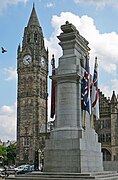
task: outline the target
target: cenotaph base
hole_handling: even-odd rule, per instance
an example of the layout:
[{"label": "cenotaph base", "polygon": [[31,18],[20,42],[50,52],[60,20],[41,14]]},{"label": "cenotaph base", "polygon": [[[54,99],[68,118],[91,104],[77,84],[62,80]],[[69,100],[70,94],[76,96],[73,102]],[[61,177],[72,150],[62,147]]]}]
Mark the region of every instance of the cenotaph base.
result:
[{"label": "cenotaph base", "polygon": [[86,129],[83,128],[83,118],[81,106],[81,81],[83,74],[83,69],[82,64],[84,64],[84,59],[81,57],[84,57],[86,53],[86,50],[89,50],[88,41],[80,35],[78,30],[75,27],[75,26],[67,22],[61,26],[62,33],[58,37],[60,46],[61,46],[63,51],[63,55],[59,59],[59,64],[54,77],[52,77],[55,81],[56,86],[55,89],[55,107],[56,105],[55,112],[55,129],[51,131],[50,139],[48,139],[46,143],[45,154],[45,162],[44,171],[49,172],[70,172],[74,173],[93,172],[99,172],[103,171],[103,166],[101,149],[101,145],[98,141],[98,136],[95,131],[95,130],[91,128],[90,115],[86,113]]}]

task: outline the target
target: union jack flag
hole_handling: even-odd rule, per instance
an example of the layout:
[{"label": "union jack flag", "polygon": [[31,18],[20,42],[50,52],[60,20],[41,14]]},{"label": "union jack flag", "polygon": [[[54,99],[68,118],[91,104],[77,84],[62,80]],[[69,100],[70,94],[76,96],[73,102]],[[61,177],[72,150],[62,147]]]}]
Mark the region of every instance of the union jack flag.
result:
[{"label": "union jack flag", "polygon": [[98,84],[98,70],[97,57],[95,59],[94,73],[93,78],[92,88],[92,92],[91,95],[92,93],[91,98],[92,110],[95,116],[99,119],[99,99]]},{"label": "union jack flag", "polygon": [[53,77],[55,74],[55,62],[54,55],[52,55],[51,66],[52,64],[52,83],[51,96],[51,113],[50,117],[53,118],[54,118],[55,112],[55,83]]},{"label": "union jack flag", "polygon": [[84,76],[81,83],[81,102],[82,110],[88,111],[89,114],[91,114],[91,108],[90,93],[90,70],[88,57],[86,55],[85,69]]}]

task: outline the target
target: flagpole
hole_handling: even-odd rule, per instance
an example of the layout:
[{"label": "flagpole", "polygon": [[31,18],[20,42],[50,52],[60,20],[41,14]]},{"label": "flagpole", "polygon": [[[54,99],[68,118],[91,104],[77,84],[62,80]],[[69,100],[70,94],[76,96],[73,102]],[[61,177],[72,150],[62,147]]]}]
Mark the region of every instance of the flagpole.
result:
[{"label": "flagpole", "polygon": [[47,51],[47,70],[46,68],[47,72],[46,85],[46,125],[45,130],[46,128],[46,132],[47,134],[47,130],[48,118],[48,48]]},{"label": "flagpole", "polygon": [[92,110],[91,117],[91,126],[94,130],[94,119],[93,112]]},{"label": "flagpole", "polygon": [[93,80],[92,84],[91,99],[92,109],[91,124],[93,129],[94,127],[94,114],[96,117],[96,119],[99,119],[99,99],[98,84],[98,68],[97,70],[98,66],[97,61],[97,57],[95,57],[95,62],[94,69]]},{"label": "flagpole", "polygon": [[86,127],[86,111],[83,111],[84,123],[84,130]]},{"label": "flagpole", "polygon": [[90,73],[89,60],[88,53],[86,53],[85,65],[84,69],[85,67],[84,75],[81,82],[82,86],[81,84],[81,99],[82,97],[81,102],[81,104],[83,112],[83,128],[85,129],[87,124],[86,123],[86,110],[89,114],[89,115],[91,114],[91,110],[90,95]]},{"label": "flagpole", "polygon": [[55,83],[53,77],[55,74],[55,62],[54,55],[53,53],[51,62],[52,68],[52,84],[51,97],[51,113],[50,117],[53,118],[54,118],[55,112]]}]

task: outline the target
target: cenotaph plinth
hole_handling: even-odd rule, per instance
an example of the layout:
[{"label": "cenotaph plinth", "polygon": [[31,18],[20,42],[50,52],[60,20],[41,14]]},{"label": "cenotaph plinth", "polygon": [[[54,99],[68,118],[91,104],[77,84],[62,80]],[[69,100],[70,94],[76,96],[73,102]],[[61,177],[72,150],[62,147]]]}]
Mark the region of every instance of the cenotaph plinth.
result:
[{"label": "cenotaph plinth", "polygon": [[87,127],[83,128],[83,116],[81,106],[81,81],[83,74],[83,69],[84,59],[81,58],[85,56],[87,50],[89,50],[88,41],[83,37],[80,34],[73,24],[67,22],[61,26],[62,33],[57,37],[60,41],[59,44],[62,48],[63,52],[62,56],[59,59],[58,67],[56,70],[55,76],[51,77],[55,80],[56,87],[55,88],[55,128],[51,131],[50,135],[50,139],[47,140],[44,154],[45,156],[44,167],[44,171],[49,172],[70,172],[72,173],[99,172],[103,171],[103,166],[101,149],[101,145],[98,141],[98,136],[92,127],[91,129],[90,116],[86,111],[86,126]]}]

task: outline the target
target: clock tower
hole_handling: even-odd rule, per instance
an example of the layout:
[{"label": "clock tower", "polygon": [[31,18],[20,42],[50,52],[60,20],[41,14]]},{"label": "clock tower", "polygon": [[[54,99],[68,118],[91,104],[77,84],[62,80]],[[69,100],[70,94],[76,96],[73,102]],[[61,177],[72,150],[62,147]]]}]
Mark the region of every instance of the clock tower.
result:
[{"label": "clock tower", "polygon": [[44,144],[47,130],[47,88],[48,66],[48,50],[45,49],[43,33],[37,17],[34,5],[29,20],[27,27],[26,26],[24,30],[24,34],[22,44],[22,48],[19,44],[17,54],[17,66],[18,80],[17,103],[17,164],[22,164],[27,163],[34,164],[35,152],[41,149]]}]

